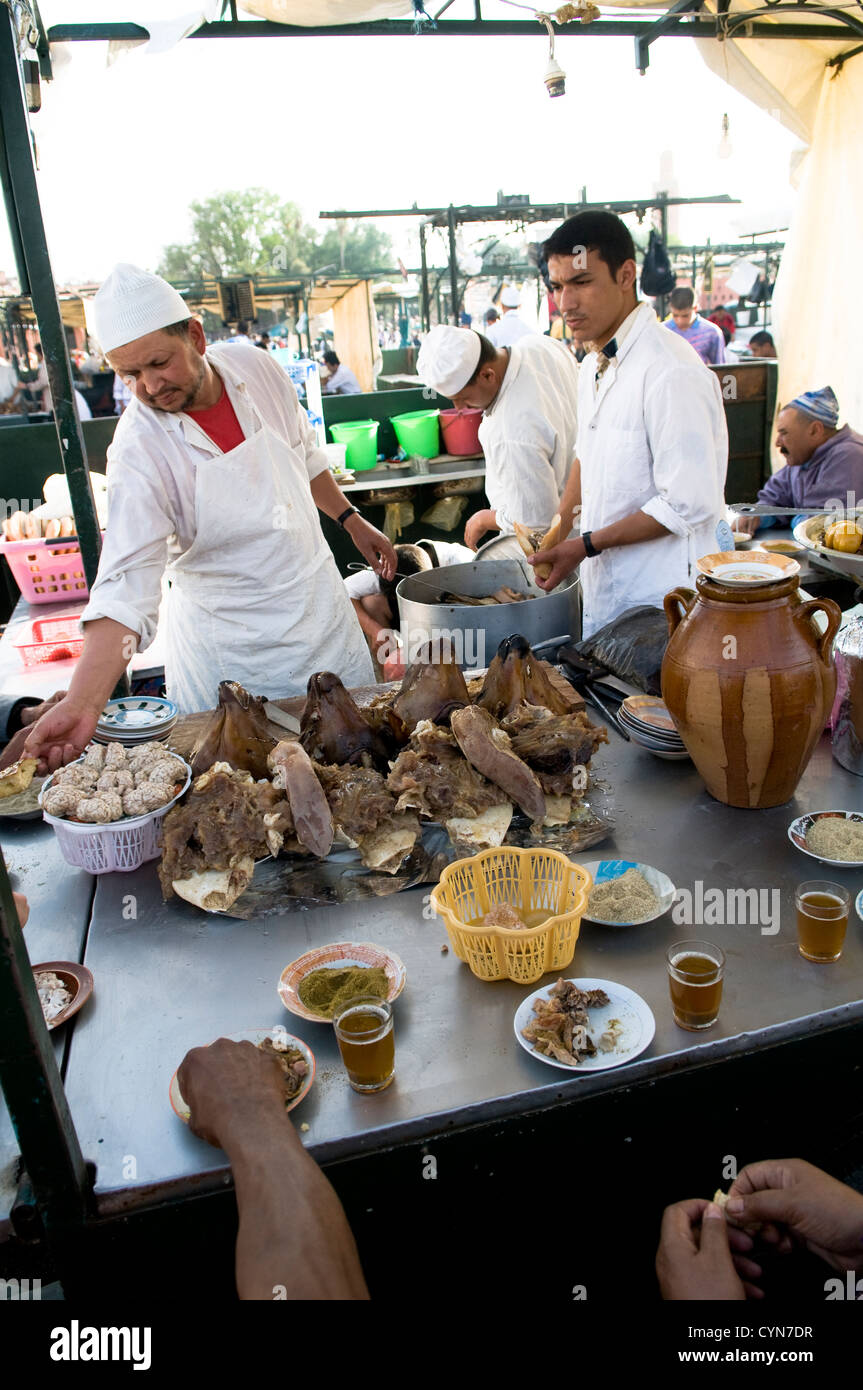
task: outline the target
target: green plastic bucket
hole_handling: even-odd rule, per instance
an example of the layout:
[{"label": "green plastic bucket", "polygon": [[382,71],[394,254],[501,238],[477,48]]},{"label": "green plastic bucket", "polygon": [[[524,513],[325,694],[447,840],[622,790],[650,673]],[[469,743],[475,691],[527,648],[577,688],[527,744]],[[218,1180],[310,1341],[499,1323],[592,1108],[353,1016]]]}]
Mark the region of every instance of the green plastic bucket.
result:
[{"label": "green plastic bucket", "polygon": [[330,430],[335,441],[346,445],[346,468],[359,471],[374,468],[377,462],[377,439],[379,422],[375,420],[357,420],[330,425]]},{"label": "green plastic bucket", "polygon": [[428,458],[436,457],[440,452],[439,427],[439,410],[422,410],[399,415],[391,418],[399,444],[408,456],[417,455]]}]

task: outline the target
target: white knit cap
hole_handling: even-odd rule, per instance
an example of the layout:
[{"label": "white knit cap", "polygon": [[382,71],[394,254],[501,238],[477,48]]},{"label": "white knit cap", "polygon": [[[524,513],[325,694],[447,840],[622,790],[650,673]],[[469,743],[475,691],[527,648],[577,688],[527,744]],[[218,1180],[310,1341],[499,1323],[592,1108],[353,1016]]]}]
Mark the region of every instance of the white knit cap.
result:
[{"label": "white knit cap", "polygon": [[464,388],[475,372],[479,361],[481,346],[479,335],[472,330],[446,325],[437,325],[431,329],[422,344],[417,361],[417,375],[425,384],[450,399]]},{"label": "white knit cap", "polygon": [[514,287],[506,287],[501,294],[501,302],[504,307],[511,308],[519,307],[521,300],[520,292]]},{"label": "white knit cap", "polygon": [[103,352],[107,353],[153,332],[192,317],[191,311],[179,293],[165,280],[128,263],[118,263],[101,286],[91,303],[92,330]]}]

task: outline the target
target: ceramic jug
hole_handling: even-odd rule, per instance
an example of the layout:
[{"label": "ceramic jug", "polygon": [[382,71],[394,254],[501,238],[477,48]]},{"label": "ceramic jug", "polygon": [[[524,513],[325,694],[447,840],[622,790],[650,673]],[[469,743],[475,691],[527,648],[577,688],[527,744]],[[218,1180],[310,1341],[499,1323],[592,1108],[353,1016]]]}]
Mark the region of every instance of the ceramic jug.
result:
[{"label": "ceramic jug", "polygon": [[[672,718],[709,792],[719,801],[737,807],[771,807],[789,801],[808,762],[832,706],[836,679],[831,650],[842,612],[830,599],[801,602],[796,575],[775,583],[735,588],[702,575],[696,579],[697,594],[686,588],[674,589],[663,601],[671,635],[662,665],[662,694]],[[810,619],[817,611],[826,614],[827,629],[821,636]]]}]

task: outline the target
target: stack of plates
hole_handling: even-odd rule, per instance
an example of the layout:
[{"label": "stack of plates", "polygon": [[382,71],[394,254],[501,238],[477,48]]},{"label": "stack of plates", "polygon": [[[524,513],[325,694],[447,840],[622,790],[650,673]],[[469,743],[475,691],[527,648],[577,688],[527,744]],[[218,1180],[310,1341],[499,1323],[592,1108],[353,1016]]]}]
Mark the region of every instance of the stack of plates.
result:
[{"label": "stack of plates", "polygon": [[164,742],[176,723],[178,716],[178,706],[165,698],[139,696],[113,699],[108,702],[98,723],[94,735],[94,741],[103,744],[118,742],[127,747],[156,740]]},{"label": "stack of plates", "polygon": [[657,697],[646,695],[634,695],[621,702],[618,717],[633,741],[661,758],[669,760],[686,760],[689,755],[662,700]]}]

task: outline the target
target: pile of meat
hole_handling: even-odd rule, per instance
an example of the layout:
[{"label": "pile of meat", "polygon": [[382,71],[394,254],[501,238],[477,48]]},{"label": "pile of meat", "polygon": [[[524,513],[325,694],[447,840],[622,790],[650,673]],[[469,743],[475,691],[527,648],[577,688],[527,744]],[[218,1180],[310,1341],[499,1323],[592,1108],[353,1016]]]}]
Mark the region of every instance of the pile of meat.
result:
[{"label": "pile of meat", "polygon": [[428,644],[409,668],[400,686],[376,697],[361,711],[336,674],[322,671],[310,677],[298,742],[273,738],[262,701],[227,681],[220,688],[220,704],[193,753],[194,782],[186,802],[169,813],[164,825],[165,851],[160,872],[166,897],[175,892],[209,907],[229,905],[248,882],[256,859],[279,851],[326,856],[334,844],[357,848],[365,866],[394,874],[417,842],[423,820],[443,822],[454,844],[477,849],[502,844],[516,807],[536,826],[565,824],[587,785],[585,770],[607,731],[590,724],[576,696],[557,689],[523,637],[513,636],[502,643],[481,686],[471,693],[447,643]]},{"label": "pile of meat", "polygon": [[607,1006],[610,1002],[607,994],[601,989],[582,991],[571,981],[561,979],[553,986],[548,999],[540,998],[534,1001],[533,1009],[535,1017],[522,1032],[522,1036],[534,1045],[535,1050],[558,1061],[574,1067],[584,1058],[596,1056],[597,1048],[589,1032],[589,1009]]},{"label": "pile of meat", "polygon": [[130,749],[116,743],[89,746],[81,760],[58,769],[43,799],[43,810],[50,815],[79,822],[101,824],[116,822],[126,817],[137,817],[159,809],[175,797],[188,775],[183,762],[157,741],[137,745]]}]

